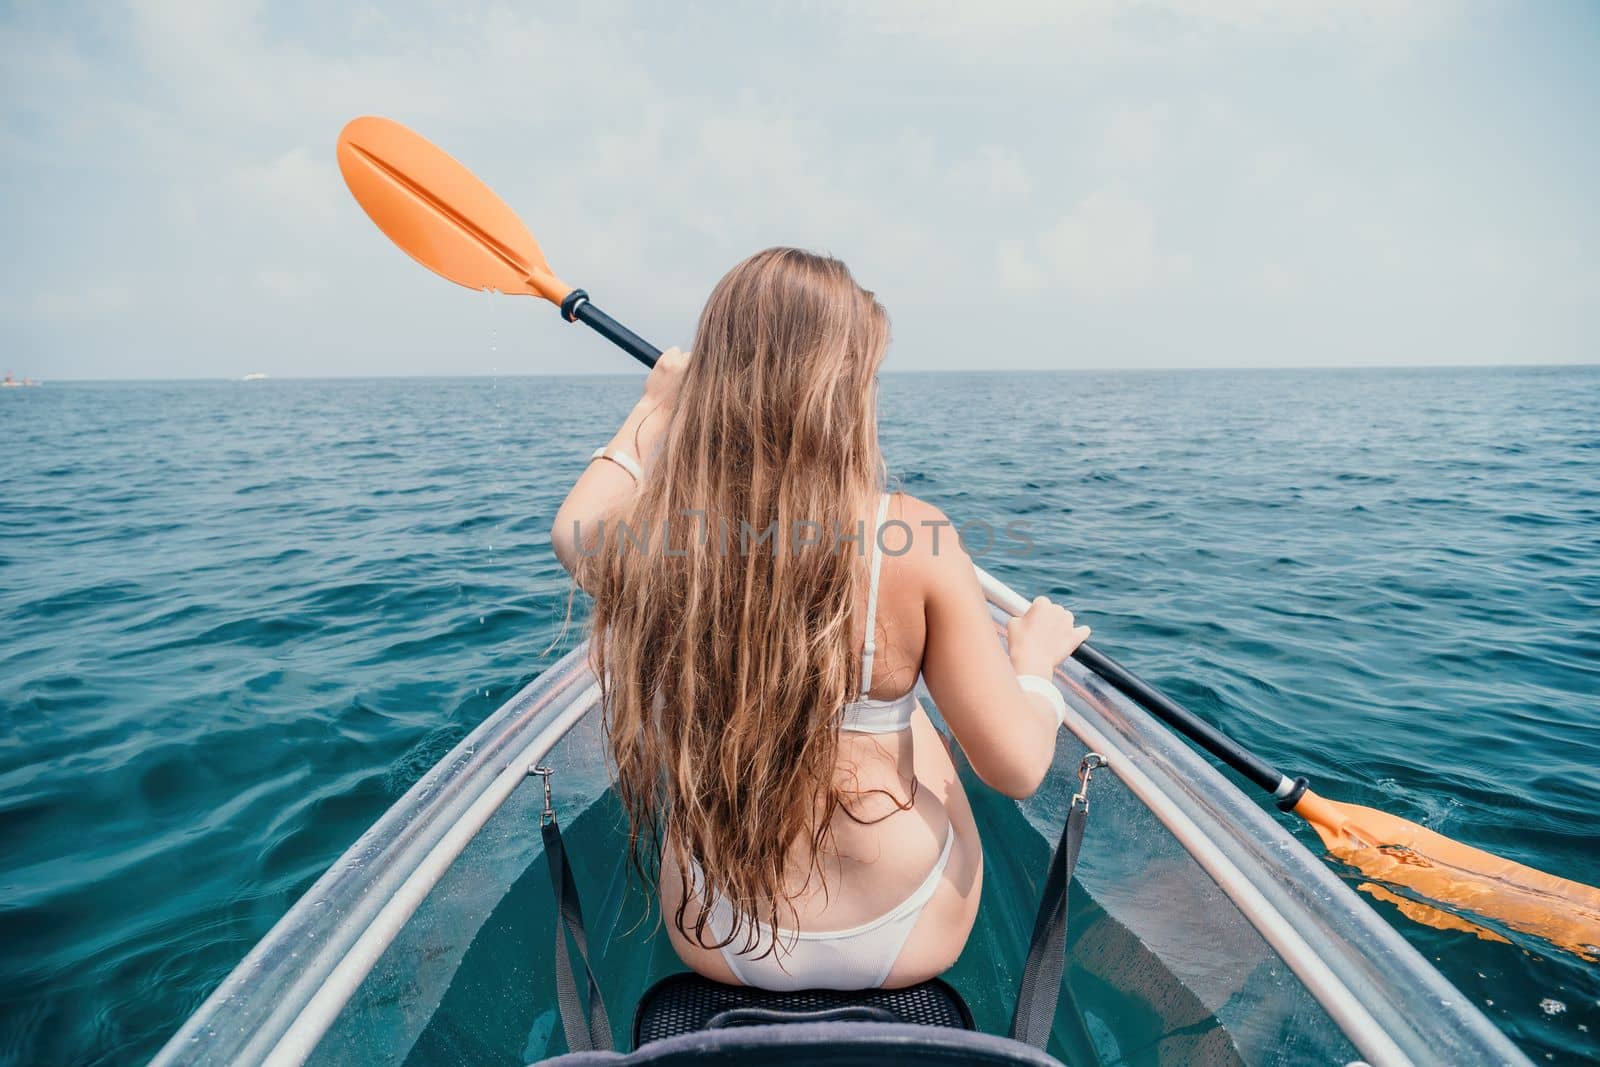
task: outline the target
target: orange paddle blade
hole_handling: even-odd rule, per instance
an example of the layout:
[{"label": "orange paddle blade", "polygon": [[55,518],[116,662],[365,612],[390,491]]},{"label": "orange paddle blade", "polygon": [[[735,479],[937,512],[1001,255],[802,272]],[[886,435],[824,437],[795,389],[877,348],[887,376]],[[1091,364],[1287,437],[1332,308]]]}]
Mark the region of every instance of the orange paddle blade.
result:
[{"label": "orange paddle blade", "polygon": [[1378,899],[1391,903],[1405,916],[1421,924],[1443,930],[1453,930],[1470,933],[1482,940],[1510,944],[1509,939],[1493,931],[1455,914],[1395,893],[1375,883],[1363,882],[1356,888]]},{"label": "orange paddle blade", "polygon": [[338,138],[337,155],[340,170],[353,195],[377,226],[412,258],[443,277],[470,288],[520,295],[537,295],[558,304],[572,289],[553,274],[532,234],[512,210],[462,164],[403,125],[382,117],[364,116],[347,123]]},{"label": "orange paddle blade", "polygon": [[1333,856],[1378,882],[1407,888],[1431,901],[1480,916],[1539,937],[1589,961],[1600,959],[1600,889],[1548,874],[1455,841],[1416,824],[1375,809],[1331,801],[1308,791],[1293,810],[1311,825]]}]

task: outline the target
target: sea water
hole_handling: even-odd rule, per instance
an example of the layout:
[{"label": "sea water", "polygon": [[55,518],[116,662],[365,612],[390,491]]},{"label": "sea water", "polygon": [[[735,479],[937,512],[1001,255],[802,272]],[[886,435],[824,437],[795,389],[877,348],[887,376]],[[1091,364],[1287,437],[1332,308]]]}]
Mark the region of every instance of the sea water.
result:
[{"label": "sea water", "polygon": [[[637,395],[637,378],[55,384],[0,396],[0,1063],[123,1063],[147,1057],[318,874],[470,727],[566,649],[567,584],[549,552],[547,528],[563,491]],[[1600,368],[885,375],[880,400],[884,447],[897,482],[974,530],[1023,523],[1032,551],[1002,536],[979,561],[1026,593],[1049,593],[1084,615],[1101,647],[1286,770],[1310,776],[1325,796],[1387,809],[1466,842],[1584,883],[1600,877]],[[1592,1059],[1600,1045],[1600,968],[1491,923],[1504,942],[1418,925],[1376,900],[1372,904],[1537,1061]]]}]

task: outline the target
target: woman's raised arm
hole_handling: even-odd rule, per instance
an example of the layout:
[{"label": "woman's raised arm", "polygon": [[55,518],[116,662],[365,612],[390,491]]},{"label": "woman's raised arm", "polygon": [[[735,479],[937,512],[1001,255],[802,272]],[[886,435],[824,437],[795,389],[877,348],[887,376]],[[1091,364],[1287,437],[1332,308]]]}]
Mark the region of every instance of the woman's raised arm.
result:
[{"label": "woman's raised arm", "polygon": [[641,397],[611,440],[583,471],[558,510],[551,529],[551,546],[568,572],[581,581],[580,538],[585,552],[595,547],[602,534],[601,522],[621,512],[634,496],[656,446],[669,423],[689,357],[677,348],[665,351],[647,377]]}]

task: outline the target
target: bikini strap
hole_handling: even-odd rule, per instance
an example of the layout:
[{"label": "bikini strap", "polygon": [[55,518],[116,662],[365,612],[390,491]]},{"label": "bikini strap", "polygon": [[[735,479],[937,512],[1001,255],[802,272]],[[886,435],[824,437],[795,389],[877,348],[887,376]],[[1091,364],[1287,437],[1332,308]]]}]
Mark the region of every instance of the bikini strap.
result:
[{"label": "bikini strap", "polygon": [[867,699],[872,683],[872,672],[876,649],[876,613],[882,557],[880,542],[880,533],[886,519],[890,495],[886,493],[882,496],[877,512],[876,522],[869,534],[872,539],[871,560],[864,643],[861,673],[861,691],[858,699]]}]

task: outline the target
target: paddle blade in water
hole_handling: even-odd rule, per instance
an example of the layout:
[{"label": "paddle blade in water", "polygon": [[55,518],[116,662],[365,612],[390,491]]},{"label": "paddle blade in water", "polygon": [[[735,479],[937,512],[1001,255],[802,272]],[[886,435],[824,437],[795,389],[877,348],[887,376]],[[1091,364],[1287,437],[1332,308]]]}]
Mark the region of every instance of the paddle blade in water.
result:
[{"label": "paddle blade in water", "polygon": [[467,287],[521,295],[536,294],[558,304],[572,290],[551,271],[534,237],[514,212],[462,164],[403,125],[382,117],[364,116],[349,122],[340,134],[336,151],[340,170],[357,201],[385,234],[422,265],[450,280]]},{"label": "paddle blade in water", "polygon": [[1392,904],[1406,917],[1418,923],[1442,930],[1450,930],[1470,933],[1482,940],[1510,944],[1509,939],[1497,933],[1458,915],[1400,895],[1373,882],[1363,882],[1356,887],[1375,898]]},{"label": "paddle blade in water", "polygon": [[1406,888],[1431,901],[1501,923],[1513,929],[1538,936],[1589,961],[1600,959],[1600,889],[1548,874],[1447,838],[1407,820],[1370,808],[1330,801],[1308,791],[1293,810],[1315,828],[1331,855],[1378,882]]}]

